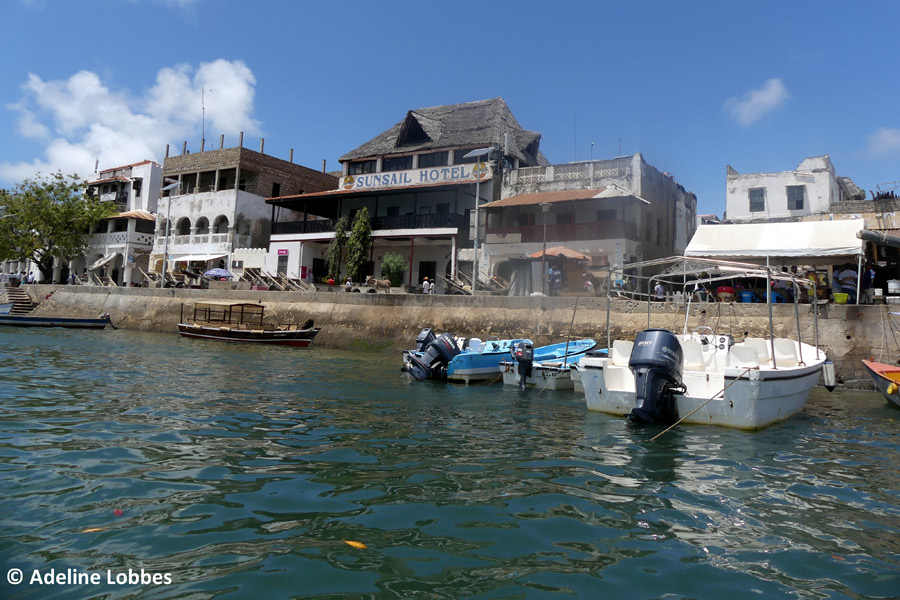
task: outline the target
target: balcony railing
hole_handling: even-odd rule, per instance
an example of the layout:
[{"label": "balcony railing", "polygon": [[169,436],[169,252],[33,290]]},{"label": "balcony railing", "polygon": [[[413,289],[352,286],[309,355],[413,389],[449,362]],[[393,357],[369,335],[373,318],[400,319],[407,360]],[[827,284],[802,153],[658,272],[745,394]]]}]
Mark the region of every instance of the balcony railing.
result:
[{"label": "balcony railing", "polygon": [[[557,242],[624,238],[628,239],[637,240],[637,227],[634,223],[626,221],[600,221],[592,222],[547,225],[546,232],[546,242]],[[486,234],[521,234],[521,243],[539,243],[543,241],[544,229],[543,224],[533,226],[509,227],[490,227],[486,229]]]},{"label": "balcony railing", "polygon": [[[408,229],[458,228],[464,221],[463,215],[444,213],[430,214],[383,216],[370,219],[370,223],[373,231]],[[337,220],[322,220],[291,222],[277,222],[272,225],[272,235],[285,234],[320,233],[325,233],[334,231]]]}]

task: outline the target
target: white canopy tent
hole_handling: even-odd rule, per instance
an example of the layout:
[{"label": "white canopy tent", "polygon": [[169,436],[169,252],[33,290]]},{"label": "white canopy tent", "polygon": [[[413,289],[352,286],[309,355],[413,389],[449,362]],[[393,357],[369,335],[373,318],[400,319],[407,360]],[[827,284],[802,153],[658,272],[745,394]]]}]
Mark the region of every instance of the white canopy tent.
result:
[{"label": "white canopy tent", "polygon": [[[684,252],[686,256],[702,257],[777,265],[799,264],[826,265],[851,261],[857,262],[860,274],[864,255],[864,242],[857,234],[866,228],[863,218],[834,221],[825,221],[700,225]],[[861,291],[857,285],[857,304]]]}]

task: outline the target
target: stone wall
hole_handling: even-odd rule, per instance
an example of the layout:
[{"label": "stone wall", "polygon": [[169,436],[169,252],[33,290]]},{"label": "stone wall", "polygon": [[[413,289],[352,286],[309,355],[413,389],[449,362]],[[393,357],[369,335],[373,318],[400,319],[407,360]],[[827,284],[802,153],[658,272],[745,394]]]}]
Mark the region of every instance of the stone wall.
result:
[{"label": "stone wall", "polygon": [[[438,332],[448,331],[467,337],[530,337],[539,345],[563,341],[570,333],[572,338],[594,337],[606,346],[606,301],[600,297],[580,297],[536,297],[458,296],[346,293],[342,291],[308,293],[213,290],[122,288],[36,285],[24,287],[35,300],[44,300],[34,314],[89,317],[109,312],[113,323],[120,328],[176,333],[182,307],[187,311],[194,302],[206,300],[227,300],[265,303],[267,320],[296,323],[312,317],[322,329],[314,344],[328,347],[389,350],[411,347],[420,328],[429,327]],[[887,323],[887,306],[830,305],[819,318],[819,344],[834,362],[840,382],[849,387],[873,388],[860,362],[860,358],[876,357],[892,363],[898,353]],[[689,328],[705,325],[742,339],[745,335],[765,336],[769,317],[765,305],[714,303],[694,306]],[[611,306],[611,338],[632,337],[647,326],[646,304],[624,300],[614,300]],[[684,311],[672,304],[654,305],[650,325],[680,331],[684,325]],[[776,336],[796,337],[793,305],[773,306]],[[814,344],[814,328],[810,305],[800,305],[801,340]]]}]

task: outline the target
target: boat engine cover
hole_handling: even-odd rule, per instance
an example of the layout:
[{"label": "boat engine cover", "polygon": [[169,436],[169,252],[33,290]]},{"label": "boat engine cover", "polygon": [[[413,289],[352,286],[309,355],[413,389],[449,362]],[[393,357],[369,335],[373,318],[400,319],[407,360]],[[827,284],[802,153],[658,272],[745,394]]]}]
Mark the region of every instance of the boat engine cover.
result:
[{"label": "boat engine cover", "polygon": [[677,337],[666,329],[647,329],[637,335],[629,361],[629,367],[633,370],[635,378],[635,407],[628,416],[633,420],[644,423],[673,423],[677,417],[677,410],[674,397],[669,388],[682,386],[683,358],[683,351]]},{"label": "boat engine cover", "polygon": [[416,347],[419,352],[424,352],[428,345],[435,340],[436,337],[432,329],[428,328],[423,328],[418,335],[416,339]]}]

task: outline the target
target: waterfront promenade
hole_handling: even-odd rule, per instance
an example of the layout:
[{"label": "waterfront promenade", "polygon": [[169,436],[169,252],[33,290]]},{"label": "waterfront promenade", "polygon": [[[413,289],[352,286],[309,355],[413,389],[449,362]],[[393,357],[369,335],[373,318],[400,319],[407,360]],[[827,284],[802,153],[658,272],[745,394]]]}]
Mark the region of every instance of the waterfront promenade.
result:
[{"label": "waterfront promenade", "polygon": [[[127,288],[35,285],[24,287],[34,300],[41,302],[35,314],[77,316],[93,316],[108,312],[115,326],[127,329],[176,333],[182,307],[204,299],[261,302],[267,306],[267,318],[282,322],[302,322],[311,317],[322,330],[315,345],[339,349],[400,349],[410,347],[423,326],[468,337],[531,337],[538,345],[591,336],[605,346],[607,306],[604,298],[584,296],[576,297],[548,297],[456,296],[401,294],[359,294],[340,291],[308,293],[257,291]],[[873,356],[891,363],[893,339],[887,329],[886,305],[827,305],[819,315],[819,344],[834,362],[840,384],[849,388],[874,389],[859,360]],[[765,304],[711,303],[692,306],[689,327],[709,326],[741,338],[745,335],[764,336],[768,326],[768,312]],[[611,338],[632,336],[647,327],[646,303],[615,299],[611,306]],[[684,325],[683,307],[668,303],[654,305],[651,325],[680,331]],[[780,304],[773,307],[776,336],[796,337],[794,305]],[[801,339],[814,344],[814,331],[811,305],[800,305]]]}]

